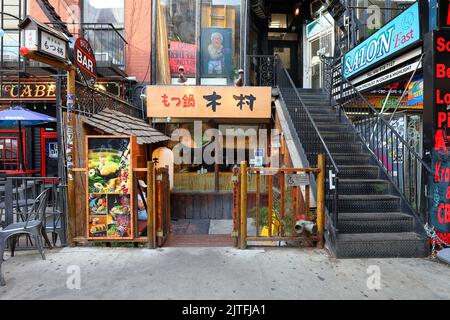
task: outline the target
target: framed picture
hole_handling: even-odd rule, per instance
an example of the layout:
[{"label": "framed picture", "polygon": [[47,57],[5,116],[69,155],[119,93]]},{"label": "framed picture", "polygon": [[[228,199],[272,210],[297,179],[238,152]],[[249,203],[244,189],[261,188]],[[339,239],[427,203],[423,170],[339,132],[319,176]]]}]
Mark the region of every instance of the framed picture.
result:
[{"label": "framed picture", "polygon": [[133,231],[133,205],[131,200],[133,195],[132,178],[132,163],[133,141],[131,137],[104,136],[88,136],[86,139],[87,153],[87,173],[86,177],[87,193],[87,239],[132,239],[134,234]]},{"label": "framed picture", "polygon": [[210,77],[217,76],[227,76],[232,72],[232,28],[220,28],[214,27],[212,28],[202,28],[201,37],[201,70],[202,76]]}]

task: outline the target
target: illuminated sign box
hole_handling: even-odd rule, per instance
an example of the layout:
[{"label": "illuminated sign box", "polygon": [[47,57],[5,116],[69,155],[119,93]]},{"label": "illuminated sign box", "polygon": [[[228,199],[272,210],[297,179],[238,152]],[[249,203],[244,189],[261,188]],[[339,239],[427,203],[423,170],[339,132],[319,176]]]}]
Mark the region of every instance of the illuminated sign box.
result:
[{"label": "illuminated sign box", "polygon": [[257,118],[262,119],[271,117],[271,87],[238,87],[216,86],[147,86],[147,116],[158,118],[164,117],[179,118]]},{"label": "illuminated sign box", "polygon": [[360,72],[380,61],[381,61],[395,53],[414,44],[420,40],[419,4],[416,2],[394,19],[388,23],[375,33],[345,55],[343,65],[343,76],[347,78]]}]

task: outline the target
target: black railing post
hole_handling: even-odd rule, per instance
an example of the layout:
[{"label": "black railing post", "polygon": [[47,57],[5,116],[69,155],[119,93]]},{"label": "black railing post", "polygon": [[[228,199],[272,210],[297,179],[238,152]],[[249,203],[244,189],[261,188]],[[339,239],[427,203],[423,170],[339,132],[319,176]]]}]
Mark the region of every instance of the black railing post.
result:
[{"label": "black railing post", "polygon": [[5,218],[6,226],[7,226],[13,223],[13,185],[12,180],[11,178],[7,178],[5,182]]}]

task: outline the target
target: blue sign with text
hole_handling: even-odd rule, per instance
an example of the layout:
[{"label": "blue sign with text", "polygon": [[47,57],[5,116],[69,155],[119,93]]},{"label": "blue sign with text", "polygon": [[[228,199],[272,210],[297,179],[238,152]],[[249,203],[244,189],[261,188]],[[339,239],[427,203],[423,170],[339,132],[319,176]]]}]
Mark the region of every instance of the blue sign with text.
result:
[{"label": "blue sign with text", "polygon": [[343,72],[344,77],[347,78],[361,71],[393,54],[398,51],[415,43],[420,40],[419,4],[416,2],[394,19],[385,25],[379,30],[360,44],[344,55]]}]

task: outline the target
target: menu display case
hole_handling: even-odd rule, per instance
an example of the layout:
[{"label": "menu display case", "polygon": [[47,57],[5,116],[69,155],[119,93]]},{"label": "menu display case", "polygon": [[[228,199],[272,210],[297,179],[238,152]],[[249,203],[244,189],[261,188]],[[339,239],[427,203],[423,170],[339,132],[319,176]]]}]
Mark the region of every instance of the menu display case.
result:
[{"label": "menu display case", "polygon": [[87,157],[86,162],[86,179],[87,193],[86,197],[87,205],[87,239],[123,240],[134,238],[133,195],[133,169],[134,137],[126,136],[86,136],[86,153]]}]

